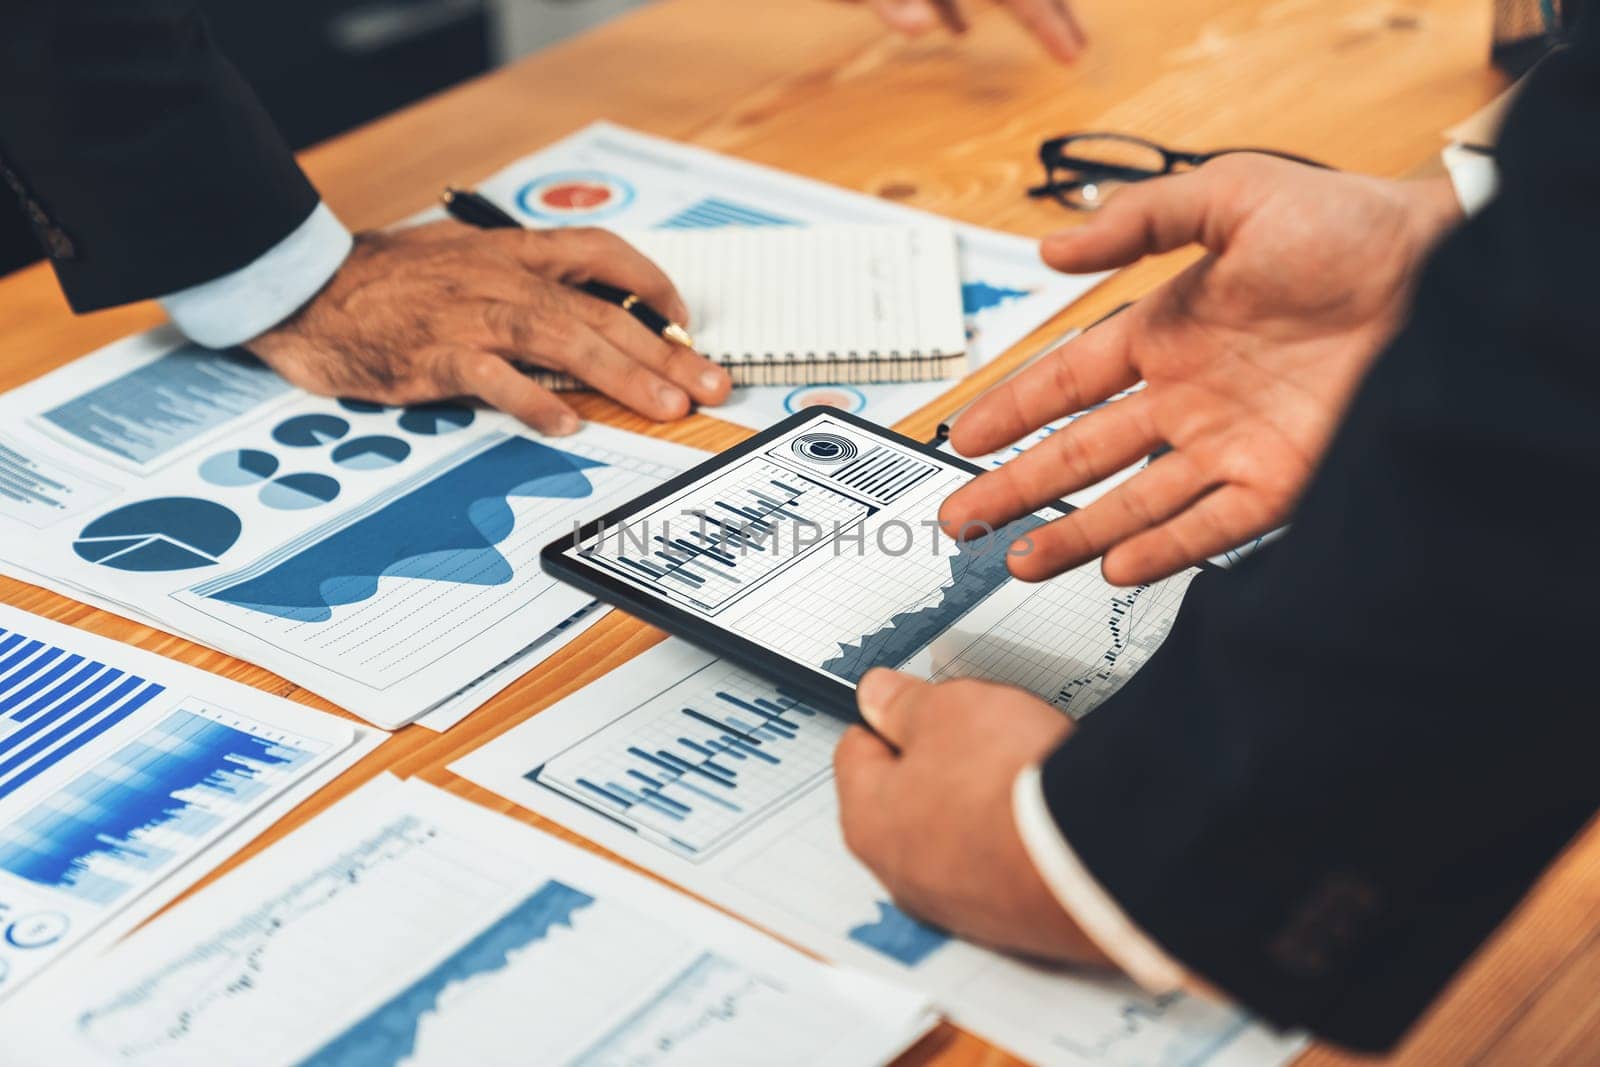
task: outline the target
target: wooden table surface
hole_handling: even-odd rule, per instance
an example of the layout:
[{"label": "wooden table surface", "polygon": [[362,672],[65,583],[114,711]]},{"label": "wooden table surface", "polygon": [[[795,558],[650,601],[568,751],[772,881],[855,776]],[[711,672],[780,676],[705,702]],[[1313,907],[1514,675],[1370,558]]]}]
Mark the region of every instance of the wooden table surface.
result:
[{"label": "wooden table surface", "polygon": [[[979,9],[969,38],[904,43],[887,36],[860,7],[831,0],[661,0],[581,38],[451,91],[305,153],[305,166],[334,209],[355,228],[387,224],[427,205],[446,182],[470,183],[594,119],[604,118],[984,225],[1036,236],[1074,221],[1059,208],[1020,195],[1035,176],[1037,143],[1052,134],[1093,128],[1138,133],[1181,147],[1264,144],[1316,157],[1344,168],[1388,175],[1411,174],[1438,152],[1441,130],[1487,103],[1504,85],[1489,67],[1489,0],[1076,0],[1094,41],[1084,61],[1069,70],[1049,65],[1002,13]],[[1396,1063],[1600,1063],[1600,832],[1591,827],[1545,877],[1517,914],[1481,951],[1397,1054]],[[661,635],[615,612],[446,735],[409,727],[246,850],[247,857],[383,769],[420,777],[487,805],[560,831],[446,772],[449,762],[652,645]],[[160,319],[149,304],[74,319],[42,266],[0,280],[0,388],[9,388]],[[267,671],[21,583],[0,578],[0,599],[329,711],[333,706]],[[1125,271],[901,428],[921,435],[1043,341],[1148,290],[1187,261],[1182,252]],[[652,426],[597,397],[579,402],[585,416],[706,448],[729,446],[749,432],[701,414],[665,428]],[[907,1056],[909,1064],[999,1065],[1014,1059],[947,1025]],[[1316,1046],[1300,1062],[1322,1066],[1355,1060]]]}]

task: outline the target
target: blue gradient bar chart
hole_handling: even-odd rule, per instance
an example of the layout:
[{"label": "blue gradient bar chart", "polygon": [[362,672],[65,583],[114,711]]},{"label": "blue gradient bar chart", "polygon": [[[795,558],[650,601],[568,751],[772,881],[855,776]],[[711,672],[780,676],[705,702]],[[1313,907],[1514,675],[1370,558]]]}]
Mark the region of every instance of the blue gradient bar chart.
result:
[{"label": "blue gradient bar chart", "polygon": [[162,686],[92,659],[0,627],[0,800],[92,742],[165,691]]},{"label": "blue gradient bar chart", "polygon": [[684,856],[697,857],[727,841],[809,783],[831,772],[832,751],[845,725],[776,688],[725,663],[714,662],[561,753],[528,776],[626,824]]},{"label": "blue gradient bar chart", "polygon": [[735,226],[754,227],[799,225],[796,221],[770,212],[716,197],[710,197],[695,203],[658,225],[663,229],[707,229]]},{"label": "blue gradient bar chart", "polygon": [[179,348],[42,414],[45,421],[77,440],[143,466],[267,401],[287,394],[292,386],[241,349],[216,352],[191,345]]},{"label": "blue gradient bar chart", "polygon": [[232,725],[190,710],[175,710],[0,829],[0,868],[34,883],[100,905],[112,903],[187,856],[260,802],[264,793],[274,789],[315,758],[316,752],[252,732],[246,719]]}]

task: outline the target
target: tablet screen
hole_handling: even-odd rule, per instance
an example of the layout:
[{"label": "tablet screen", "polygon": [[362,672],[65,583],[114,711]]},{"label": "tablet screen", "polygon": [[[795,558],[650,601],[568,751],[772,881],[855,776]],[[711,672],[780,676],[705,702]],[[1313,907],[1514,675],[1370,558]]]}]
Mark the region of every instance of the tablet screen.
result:
[{"label": "tablet screen", "polygon": [[941,533],[936,516],[945,497],[976,475],[974,468],[957,459],[835,412],[791,420],[692,474],[692,479],[573,538],[559,550],[571,568],[599,571],[631,595],[606,597],[628,609],[644,600],[672,610],[639,613],[706,647],[748,661],[740,652],[756,648],[815,678],[850,687],[873,666],[894,666],[928,678],[975,676],[1023,687],[1075,715],[1097,704],[1137,669],[1164,639],[1194,570],[1151,585],[1122,589],[1106,584],[1094,563],[1040,585],[1016,581],[1007,570],[1008,555],[1031,550],[1029,534],[1060,512],[1040,512],[993,531],[975,527],[963,542]]}]

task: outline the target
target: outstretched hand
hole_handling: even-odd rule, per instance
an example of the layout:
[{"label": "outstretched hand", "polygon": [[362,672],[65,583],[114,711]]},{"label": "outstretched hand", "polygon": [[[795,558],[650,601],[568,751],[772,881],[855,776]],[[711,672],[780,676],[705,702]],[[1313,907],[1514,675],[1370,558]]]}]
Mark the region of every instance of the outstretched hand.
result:
[{"label": "outstretched hand", "polygon": [[1164,577],[1283,525],[1314,471],[1358,382],[1407,312],[1414,275],[1437,237],[1460,216],[1448,181],[1403,183],[1324,171],[1262,156],[1224,157],[1191,173],[1127,187],[1085,225],[1047,238],[1042,255],[1055,269],[1085,274],[1199,242],[1208,252],[1200,261],[1122,314],[1100,325],[978,401],[951,429],[952,446],[969,457],[996,450],[1061,417],[1093,406],[1143,380],[1146,388],[1078,419],[1003,467],[979,477],[949,498],[939,515],[947,530],[999,525],[1096,483],[1168,445],[1172,450],[1089,506],[1031,532],[1032,548],[1009,559],[1013,574],[1026,580],[1043,580],[1102,555],[1106,580],[1125,586]]},{"label": "outstretched hand", "polygon": [[687,322],[687,308],[666,275],[618,236],[596,229],[481,231],[452,221],[359,236],[348,260],[323,290],[287,321],[247,343],[248,348],[294,384],[313,392],[401,405],[458,396],[476,397],[548,434],[573,433],[581,424],[569,405],[519,371],[512,361],[568,373],[651,419],[670,420],[688,413],[692,400],[713,405],[725,399],[732,385],[726,371],[687,349],[661,339],[621,309],[571,287],[594,278],[634,292],[677,322]]}]

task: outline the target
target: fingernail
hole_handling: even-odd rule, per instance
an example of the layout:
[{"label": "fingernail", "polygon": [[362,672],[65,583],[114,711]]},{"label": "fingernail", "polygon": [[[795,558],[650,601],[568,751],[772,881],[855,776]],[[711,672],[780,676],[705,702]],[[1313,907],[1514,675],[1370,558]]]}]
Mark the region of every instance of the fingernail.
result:
[{"label": "fingernail", "polygon": [[664,383],[656,386],[656,394],[662,407],[671,411],[680,411],[686,409],[688,404],[688,398],[681,390],[673,386]]},{"label": "fingernail", "polygon": [[862,717],[873,729],[878,729],[883,711],[907,685],[912,684],[914,679],[888,668],[874,668],[861,678],[857,687],[858,707]]},{"label": "fingernail", "polygon": [[708,393],[714,393],[719,392],[727,378],[725,372],[717,370],[707,370],[700,375],[699,382],[702,389]]},{"label": "fingernail", "polygon": [[569,412],[559,416],[554,425],[552,433],[557,436],[566,436],[576,433],[581,427],[581,420],[574,414]]}]

